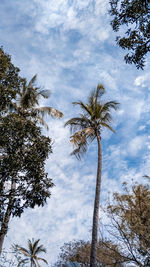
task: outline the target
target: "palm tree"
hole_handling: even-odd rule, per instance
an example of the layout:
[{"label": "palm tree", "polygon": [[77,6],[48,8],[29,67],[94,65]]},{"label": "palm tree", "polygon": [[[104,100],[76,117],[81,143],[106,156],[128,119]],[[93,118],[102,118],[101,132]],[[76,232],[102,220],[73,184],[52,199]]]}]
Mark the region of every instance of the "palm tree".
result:
[{"label": "palm tree", "polygon": [[101,102],[101,97],[106,92],[102,84],[98,84],[97,88],[91,92],[90,97],[89,95],[88,103],[85,104],[81,101],[72,103],[75,105],[77,105],[81,108],[82,112],[79,116],[71,119],[66,122],[64,126],[70,126],[71,133],[73,134],[70,139],[71,143],[75,146],[75,148],[71,155],[75,155],[79,160],[83,154],[86,153],[89,144],[96,139],[98,147],[98,155],[97,176],[96,184],[95,199],[93,216],[92,239],[91,246],[90,267],[95,267],[96,263],[96,247],[98,239],[98,224],[99,216],[100,194],[101,182],[102,162],[101,139],[101,133],[103,128],[107,128],[113,132],[114,131],[110,124],[112,122],[111,109],[117,110],[119,104],[115,101],[106,102],[106,103]]},{"label": "palm tree", "polygon": [[63,113],[54,108],[48,106],[40,107],[39,106],[39,101],[40,97],[41,97],[48,99],[50,95],[50,91],[48,90],[43,90],[38,87],[35,86],[36,78],[37,80],[37,75],[36,75],[29,81],[31,82],[27,83],[26,79],[22,79],[22,86],[21,86],[18,100],[16,102],[12,104],[12,110],[14,110],[19,114],[30,119],[35,121],[36,123],[40,123],[48,129],[48,126],[44,120],[43,117],[47,114],[55,118],[61,118],[63,115]]},{"label": "palm tree", "polygon": [[25,256],[25,258],[19,261],[18,266],[18,267],[29,262],[30,260],[30,267],[41,267],[41,264],[40,266],[39,261],[43,261],[44,263],[48,264],[48,263],[44,258],[38,257],[38,254],[43,252],[46,253],[46,249],[42,246],[44,245],[39,245],[39,243],[40,239],[34,241],[34,239],[32,239],[32,242],[29,238],[28,243],[28,249],[25,248],[17,245],[14,247],[16,247],[15,250],[19,252]]}]

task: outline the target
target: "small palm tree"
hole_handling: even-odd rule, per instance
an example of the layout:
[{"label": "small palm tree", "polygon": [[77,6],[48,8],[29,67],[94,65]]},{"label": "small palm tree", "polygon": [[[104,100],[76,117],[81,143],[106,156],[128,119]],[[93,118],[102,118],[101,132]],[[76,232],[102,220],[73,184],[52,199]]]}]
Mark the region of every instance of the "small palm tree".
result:
[{"label": "small palm tree", "polygon": [[115,101],[106,102],[106,103],[101,102],[101,97],[106,92],[102,84],[98,84],[97,88],[91,93],[87,103],[85,104],[81,101],[72,103],[75,105],[79,105],[82,110],[82,114],[78,117],[72,118],[66,122],[65,126],[70,126],[70,129],[73,134],[70,141],[75,147],[75,148],[71,155],[75,155],[79,160],[83,154],[86,153],[89,144],[96,139],[98,147],[98,156],[97,177],[96,184],[95,199],[93,217],[92,237],[91,250],[90,263],[90,267],[95,267],[96,263],[96,247],[98,239],[98,227],[99,213],[100,195],[101,181],[102,163],[101,140],[101,133],[103,128],[107,128],[113,132],[114,131],[110,124],[112,121],[112,117],[110,112],[112,109],[116,110],[119,104]]},{"label": "small palm tree", "polygon": [[22,87],[21,85],[18,101],[15,102],[17,103],[13,103],[12,109],[14,110],[21,115],[25,117],[29,118],[33,120],[37,123],[39,123],[46,127],[48,130],[48,126],[44,120],[43,117],[47,114],[55,118],[61,118],[63,115],[63,113],[54,108],[48,106],[44,107],[39,107],[39,101],[40,97],[46,98],[47,99],[50,95],[50,91],[48,90],[42,90],[38,87],[35,86],[36,78],[37,80],[37,75],[33,76],[33,77],[27,85],[27,83],[26,79],[22,79]]},{"label": "small palm tree", "polygon": [[30,260],[30,267],[41,267],[41,264],[40,266],[39,261],[43,261],[44,263],[48,264],[48,263],[44,258],[38,257],[39,253],[43,253],[42,252],[46,253],[46,249],[42,246],[44,245],[39,245],[39,243],[40,239],[34,241],[34,239],[32,239],[32,242],[29,238],[28,243],[28,249],[25,248],[17,245],[15,246],[17,251],[24,255],[26,257],[18,262],[18,267],[23,265],[21,264],[25,264],[29,262]]}]

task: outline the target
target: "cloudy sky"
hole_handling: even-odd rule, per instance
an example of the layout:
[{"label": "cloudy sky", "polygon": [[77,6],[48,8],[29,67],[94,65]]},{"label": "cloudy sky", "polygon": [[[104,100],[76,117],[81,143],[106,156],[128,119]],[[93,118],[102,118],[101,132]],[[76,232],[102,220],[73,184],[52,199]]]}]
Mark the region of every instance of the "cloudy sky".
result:
[{"label": "cloudy sky", "polygon": [[12,218],[4,247],[9,248],[12,243],[18,243],[24,247],[28,238],[40,239],[47,249],[47,258],[50,264],[56,260],[59,253],[59,248],[65,242],[75,239],[89,239],[91,234],[92,214],[94,197],[97,155],[96,142],[91,145],[85,158],[80,162],[75,158],[69,156],[72,148],[69,142],[69,129],[64,128],[64,122],[79,112],[78,108],[72,107],[72,102],[78,100],[85,101],[91,90],[96,87],[98,83],[103,83],[107,93],[103,100],[116,100],[121,103],[119,111],[113,114],[114,120],[113,126],[116,131],[116,135],[104,130],[102,134],[103,167],[101,203],[104,203],[110,193],[121,190],[121,184],[125,181],[131,184],[132,180],[143,181],[142,175],[150,173],[150,136],[149,132],[150,126],[150,69],[148,65],[148,57],[144,71],[137,70],[135,66],[125,64],[123,60],[124,52],[115,43],[115,35],[110,26],[110,17],[108,13],[109,4],[107,0],[29,0],[0,0],[0,45],[11,55],[14,65],[20,68],[22,76],[30,80],[34,74],[38,73],[38,85],[51,90],[52,94],[49,100],[42,104],[52,106],[60,110],[65,114],[63,120],[46,119],[49,126],[49,132],[43,130],[44,134],[49,135],[53,140],[53,151],[46,163],[46,169],[56,186],[52,189],[52,196],[45,207],[26,211],[20,219]]}]

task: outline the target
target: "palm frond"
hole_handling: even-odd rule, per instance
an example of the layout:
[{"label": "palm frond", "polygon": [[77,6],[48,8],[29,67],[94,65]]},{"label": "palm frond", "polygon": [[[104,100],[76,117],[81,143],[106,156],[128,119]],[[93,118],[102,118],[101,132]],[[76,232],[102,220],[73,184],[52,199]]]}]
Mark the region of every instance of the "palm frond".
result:
[{"label": "palm frond", "polygon": [[95,136],[95,132],[93,128],[91,127],[87,128],[85,128],[77,132],[72,136],[71,137],[70,141],[73,145],[77,147],[71,154],[71,155],[75,155],[78,159],[81,159],[81,156],[83,156],[87,150],[87,147],[89,143],[88,140],[91,141],[93,141],[96,135]]},{"label": "palm frond", "polygon": [[34,85],[37,78],[37,74],[35,74],[31,79],[29,83],[28,82],[28,87],[33,87],[33,85]]},{"label": "palm frond", "polygon": [[48,125],[42,117],[38,116],[36,116],[35,119],[37,123],[42,125],[43,126],[48,130],[49,130],[49,129]]},{"label": "palm frond", "polygon": [[34,110],[37,114],[41,114],[43,116],[47,114],[51,116],[52,117],[57,118],[61,118],[63,117],[63,113],[54,108],[50,107],[40,107],[38,108],[34,108]]},{"label": "palm frond", "polygon": [[34,238],[32,241],[32,254],[36,254],[37,247],[40,240],[41,239],[38,239],[34,241]]},{"label": "palm frond", "polygon": [[42,97],[47,99],[48,98],[49,98],[51,93],[50,90],[42,90],[37,93],[38,96],[42,96]]},{"label": "palm frond", "polygon": [[106,102],[106,103],[102,105],[101,112],[101,113],[110,112],[111,109],[117,110],[118,109],[120,104],[116,101],[108,101],[110,102]]},{"label": "palm frond", "polygon": [[65,123],[64,127],[69,126],[70,126],[70,131],[71,133],[75,133],[77,131],[81,130],[85,128],[87,128],[91,126],[91,121],[83,115],[80,115],[80,117],[73,118],[69,120]]},{"label": "palm frond", "polygon": [[102,116],[100,122],[109,123],[113,122],[112,121],[112,117],[110,113],[108,112],[103,115],[105,116]]},{"label": "palm frond", "polygon": [[81,101],[77,102],[74,102],[71,104],[75,105],[79,105],[80,107],[83,111],[84,112],[85,112],[90,116],[92,116],[90,106],[86,105]]},{"label": "palm frond", "polygon": [[47,264],[48,265],[47,259],[46,261],[44,258],[37,257],[38,262],[40,260]]},{"label": "palm frond", "polygon": [[38,100],[37,95],[35,91],[36,88],[34,87],[35,88],[31,88],[27,87],[26,90],[22,96],[21,95],[20,102],[20,107],[24,108],[22,109],[26,109],[36,106],[34,105],[38,105]]},{"label": "palm frond", "polygon": [[96,89],[93,90],[90,95],[88,99],[89,107],[90,105],[93,111],[94,111],[95,108],[99,100],[105,92],[105,89],[103,85],[102,84],[98,84]]},{"label": "palm frond", "polygon": [[30,256],[30,252],[26,249],[22,247],[18,246],[17,250],[19,251],[26,256]]},{"label": "palm frond", "polygon": [[105,128],[109,128],[108,129],[115,133],[115,130],[108,124],[104,122],[102,122],[99,124]]},{"label": "palm frond", "polygon": [[34,242],[34,239],[31,241],[29,238],[28,241],[28,246],[30,253],[30,257],[33,253],[33,248],[32,241]]},{"label": "palm frond", "polygon": [[78,160],[81,160],[81,157],[86,153],[87,149],[87,145],[86,140],[83,144],[83,142],[80,144],[78,146],[75,150],[74,149],[70,155],[75,155]]},{"label": "palm frond", "polygon": [[88,105],[92,108],[90,109],[95,110],[93,108],[95,104],[95,92],[96,94],[95,88],[90,94],[90,96],[88,98]]},{"label": "palm frond", "polygon": [[102,84],[98,84],[97,87],[95,94],[95,107],[98,101],[103,95],[105,93],[105,89],[103,85]]},{"label": "palm frond", "polygon": [[20,260],[17,266],[17,267],[21,267],[23,263],[24,265],[26,263],[30,260],[28,259],[24,259]]},{"label": "palm frond", "polygon": [[41,252],[42,252],[46,253],[46,249],[42,246],[44,245],[39,245],[41,246],[36,247],[36,252],[35,250],[36,254],[37,254]]}]

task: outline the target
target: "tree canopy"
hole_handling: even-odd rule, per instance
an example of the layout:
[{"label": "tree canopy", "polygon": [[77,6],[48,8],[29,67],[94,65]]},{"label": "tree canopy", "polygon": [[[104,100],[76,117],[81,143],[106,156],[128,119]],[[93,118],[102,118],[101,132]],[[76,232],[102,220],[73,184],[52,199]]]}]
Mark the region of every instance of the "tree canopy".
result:
[{"label": "tree canopy", "polygon": [[51,139],[42,135],[40,128],[30,121],[15,114],[10,114],[2,118],[1,117],[0,130],[1,133],[0,138],[0,204],[1,208],[0,213],[0,226],[1,224],[0,237],[7,233],[9,219],[10,215],[19,216],[23,213],[24,209],[29,207],[33,209],[35,205],[43,206],[46,201],[46,199],[50,197],[50,192],[49,190],[53,185],[52,181],[45,172],[45,161],[51,151]]},{"label": "tree canopy", "polygon": [[[58,260],[55,265],[57,267],[63,266],[67,261],[75,262],[76,261],[83,267],[88,267],[90,264],[90,250],[91,246],[89,241],[78,240],[74,240],[64,244],[61,248],[61,252],[60,252]],[[122,259],[120,255],[119,255],[119,251],[116,245],[114,245],[109,241],[103,241],[103,242],[99,240],[97,247],[96,264],[97,267],[99,266],[108,267],[122,267]],[[115,254],[117,253],[113,251],[113,249],[118,252],[118,254]]]},{"label": "tree canopy", "polygon": [[[5,236],[8,230],[9,221],[11,216],[21,216],[25,208],[33,208],[37,205],[42,207],[46,202],[47,198],[49,198],[51,194],[50,190],[53,185],[52,180],[45,171],[45,161],[48,157],[49,153],[52,153],[51,139],[43,135],[40,127],[36,126],[39,122],[36,117],[38,111],[34,115],[32,109],[35,108],[38,110],[38,96],[45,93],[39,92],[39,88],[33,87],[36,76],[30,81],[28,86],[25,78],[18,77],[19,69],[14,67],[14,66],[11,62],[11,58],[0,48],[0,91],[2,98],[2,104],[0,107],[0,182],[0,255],[1,253]],[[20,96],[20,102],[20,106],[17,105],[18,101],[18,96]],[[58,111],[61,116],[63,114]]]},{"label": "tree canopy", "polygon": [[129,51],[124,58],[126,62],[130,64],[134,63],[139,70],[139,68],[143,69],[145,62],[145,58],[148,52],[150,52],[150,0],[110,0],[110,14],[114,17],[111,22],[112,28],[117,33],[122,26],[122,32],[124,32],[121,36],[117,36],[116,42],[120,47]]},{"label": "tree canopy", "polygon": [[128,262],[133,263],[137,266],[150,266],[146,264],[150,264],[150,250],[149,252],[150,246],[150,194],[149,185],[135,184],[132,186],[132,190],[125,185],[124,186],[124,193],[115,193],[114,195],[112,204],[107,207],[108,215],[111,219],[111,223],[108,227],[111,239],[115,241],[119,246],[121,255],[127,263]]},{"label": "tree canopy", "polygon": [[21,84],[21,80],[22,80],[19,75],[19,68],[15,67],[12,63],[11,61],[11,57],[4,52],[3,48],[0,48],[0,111],[1,113],[4,109],[6,110],[11,103],[12,99],[14,99],[16,98],[16,94],[19,93],[19,89]]}]

